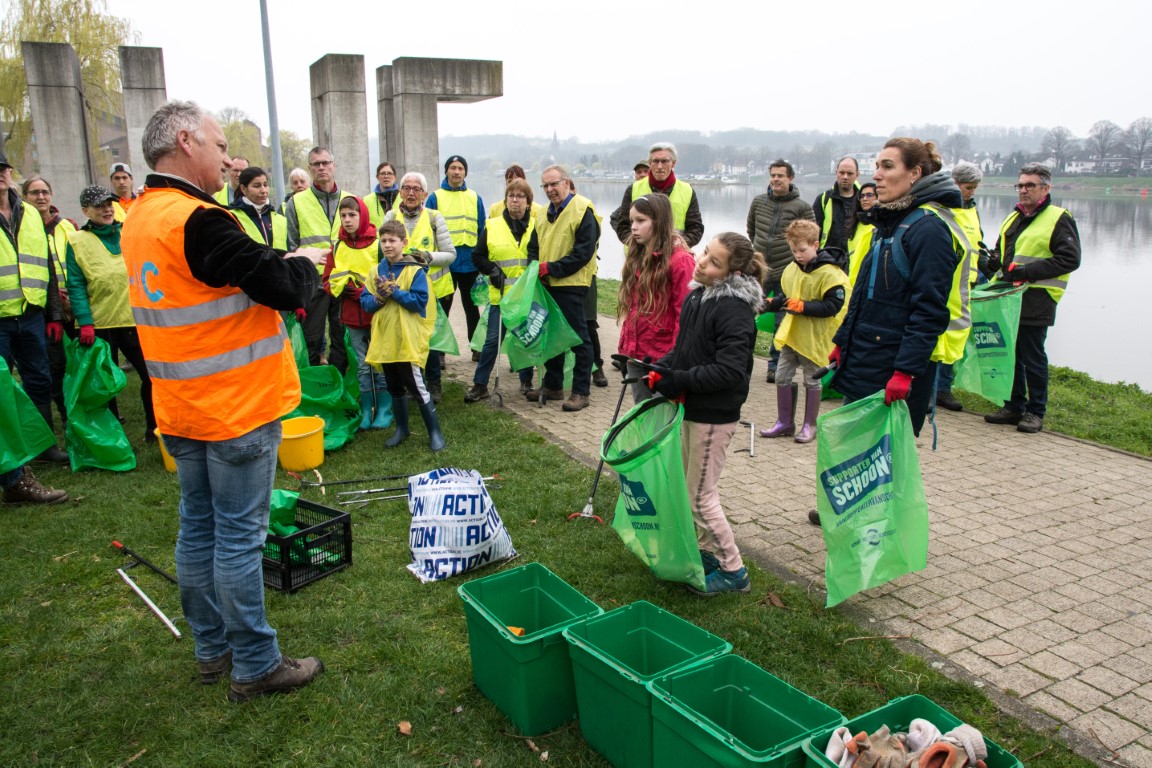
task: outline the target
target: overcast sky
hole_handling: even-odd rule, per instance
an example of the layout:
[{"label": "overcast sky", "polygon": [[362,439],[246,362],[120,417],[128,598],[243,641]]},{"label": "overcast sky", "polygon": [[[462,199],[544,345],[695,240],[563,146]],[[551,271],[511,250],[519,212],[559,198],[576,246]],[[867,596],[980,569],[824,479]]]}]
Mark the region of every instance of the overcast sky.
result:
[{"label": "overcast sky", "polygon": [[[1125,127],[1135,118],[1152,114],[1147,54],[1152,5],[1136,0],[1098,0],[1089,4],[965,0],[945,3],[782,0],[642,3],[625,0],[578,0],[572,3],[443,1],[403,4],[345,0],[322,2],[268,0],[280,127],[311,137],[309,65],[327,53],[362,54],[365,58],[370,136],[376,134],[375,68],[403,56],[503,60],[504,97],[471,105],[440,105],[440,135],[504,133],[605,141],[667,128],[709,131],[745,127],[887,134],[896,126],[922,123],[988,125],[1065,125],[1082,138],[1097,119],[1109,119]],[[259,0],[203,0],[180,6],[154,0],[107,0],[109,13],[131,20],[141,45],[163,47],[168,97],[194,100],[214,112],[233,105],[242,109],[268,133]]]}]

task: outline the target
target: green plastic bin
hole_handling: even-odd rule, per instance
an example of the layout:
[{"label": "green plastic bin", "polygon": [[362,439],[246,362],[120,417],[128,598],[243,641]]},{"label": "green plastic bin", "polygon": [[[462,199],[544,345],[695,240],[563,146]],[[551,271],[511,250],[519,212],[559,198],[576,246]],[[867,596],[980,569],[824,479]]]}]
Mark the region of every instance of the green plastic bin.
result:
[{"label": "green plastic bin", "polygon": [[564,632],[570,647],[581,731],[589,744],[617,768],[652,768],[652,695],[646,684],[658,676],[726,653],[732,648],[729,643],[687,621],[644,601],[638,601],[582,623],[568,627]]},{"label": "green plastic bin", "polygon": [[[870,734],[887,724],[892,732],[906,731],[912,720],[922,718],[932,723],[944,733],[964,722],[926,697],[917,694],[891,700],[888,704],[850,720],[845,724],[852,735],[864,731]],[[836,764],[827,758],[824,753],[830,738],[837,726],[813,736],[803,744],[807,768],[836,768]],[[1023,768],[1019,760],[985,736],[985,743],[988,749],[987,768]]]},{"label": "green plastic bin", "polygon": [[[478,689],[502,711],[525,736],[532,736],[547,732],[574,718],[577,711],[569,649],[561,633],[569,625],[604,613],[597,605],[542,565],[533,563],[466,583],[457,588],[463,602],[467,623],[473,678]],[[509,626],[522,628],[524,633],[521,637],[509,630]]]},{"label": "green plastic bin", "polygon": [[787,768],[804,765],[803,742],[815,732],[832,730],[847,721],[839,711],[808,696],[744,658],[726,655],[702,662],[655,679],[647,685],[653,695],[653,760],[660,768],[711,766],[738,768],[750,766],[769,766]]}]

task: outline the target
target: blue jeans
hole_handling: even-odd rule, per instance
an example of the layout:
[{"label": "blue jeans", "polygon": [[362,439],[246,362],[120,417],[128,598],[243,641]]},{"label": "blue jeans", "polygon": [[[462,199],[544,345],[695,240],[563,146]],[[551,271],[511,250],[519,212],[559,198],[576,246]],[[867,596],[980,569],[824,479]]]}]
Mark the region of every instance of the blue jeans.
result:
[{"label": "blue jeans", "polygon": [[216,442],[164,435],[165,446],[176,462],[181,490],[179,533],[174,554],[183,611],[195,638],[195,657],[200,661],[215,660],[231,649],[233,653],[233,679],[239,683],[255,681],[272,672],[281,661],[275,630],[268,625],[265,614],[262,553],[269,521],[270,503],[282,426],[277,419],[236,438]]},{"label": "blue jeans", "polygon": [[[485,340],[474,375],[473,384],[486,386],[492,371],[498,361],[502,325],[499,304],[489,305],[488,316],[488,322]],[[521,383],[528,383],[532,381],[533,368],[526,368],[518,372]]]},{"label": "blue jeans", "polygon": [[50,404],[52,399],[52,381],[48,358],[45,319],[41,307],[29,306],[21,316],[0,318],[0,355],[10,368],[14,367],[19,372],[23,388],[33,403],[39,406]]},{"label": "blue jeans", "polygon": [[954,372],[952,364],[938,363],[937,370],[937,395],[951,392],[954,379]]},{"label": "blue jeans", "polygon": [[23,465],[15,469],[0,475],[0,488],[6,489],[13,486],[19,482],[23,475]]},{"label": "blue jeans", "polygon": [[376,371],[365,360],[371,336],[371,328],[356,328],[349,326],[345,326],[357,358],[357,376],[360,388],[361,394],[365,395],[373,391],[385,392],[387,388],[385,377],[382,373]]}]

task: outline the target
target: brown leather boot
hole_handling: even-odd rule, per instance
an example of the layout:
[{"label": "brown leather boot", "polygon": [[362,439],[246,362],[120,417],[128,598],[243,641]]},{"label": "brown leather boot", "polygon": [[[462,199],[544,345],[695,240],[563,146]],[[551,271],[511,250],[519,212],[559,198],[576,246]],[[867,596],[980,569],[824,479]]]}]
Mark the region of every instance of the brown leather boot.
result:
[{"label": "brown leather boot", "polygon": [[3,501],[7,504],[53,504],[67,499],[67,492],[63,490],[56,490],[41,484],[35,477],[28,466],[25,466],[21,477],[17,483],[9,487],[3,489]]}]

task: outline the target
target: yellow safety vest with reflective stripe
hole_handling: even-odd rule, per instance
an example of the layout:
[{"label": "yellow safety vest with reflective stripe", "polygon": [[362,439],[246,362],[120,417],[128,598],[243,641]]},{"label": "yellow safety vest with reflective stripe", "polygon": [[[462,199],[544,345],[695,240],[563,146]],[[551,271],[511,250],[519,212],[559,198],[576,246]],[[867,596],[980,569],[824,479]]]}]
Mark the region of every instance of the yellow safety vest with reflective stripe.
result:
[{"label": "yellow safety vest with reflective stripe", "polygon": [[[419,251],[434,251],[438,250],[435,232],[432,222],[432,213],[426,207],[422,207],[420,214],[412,224],[399,208],[386,214],[385,220],[398,219],[403,221],[408,232],[408,245],[404,253],[409,254]],[[428,279],[431,295],[441,298],[452,294],[455,289],[450,270],[450,265],[429,268]]]},{"label": "yellow safety vest with reflective stripe", "polygon": [[133,220],[124,226],[121,243],[129,276],[129,297],[152,384],[156,418],[162,433],[206,441],[220,441],[242,436],[289,413],[300,404],[301,392],[296,363],[285,327],[277,310],[255,303],[237,287],[211,287],[192,275],[185,252],[184,227],[193,213],[212,204],[175,188],[146,189],[133,206]]},{"label": "yellow safety vest with reflective stripe", "polygon": [[[369,346],[365,356],[365,362],[377,366],[388,363],[412,363],[423,367],[429,355],[429,343],[434,329],[439,306],[433,293],[429,291],[424,317],[401,306],[395,302],[388,300],[373,314]],[[420,267],[406,267],[398,274],[397,287],[403,290],[409,290]],[[374,286],[374,280],[368,284],[369,291],[379,298]]]},{"label": "yellow safety vest with reflective stripe", "polygon": [[948,208],[935,203],[928,203],[922,206],[945,222],[952,236],[953,247],[960,259],[954,272],[948,297],[949,321],[947,330],[939,337],[930,359],[951,365],[963,357],[966,341],[971,329],[970,298],[970,289],[975,280],[974,275],[977,271],[978,249],[976,243],[970,240],[965,230],[956,219],[957,209]]},{"label": "yellow safety vest with reflective stripe", "polygon": [[479,222],[477,218],[478,214],[479,198],[476,192],[470,189],[458,190],[446,190],[442,188],[435,191],[436,201],[436,208],[444,218],[454,246],[474,247],[478,241]]},{"label": "yellow safety vest with reflective stripe", "polygon": [[[508,290],[525,271],[529,263],[528,246],[536,226],[536,220],[529,216],[527,229],[518,243],[507,223],[502,215],[499,220],[489,220],[486,230],[486,239],[489,261],[500,267],[505,277],[504,293]],[[499,305],[502,292],[490,284],[489,289],[489,302],[493,305]]]},{"label": "yellow safety vest with reflective stripe", "polygon": [[246,211],[231,209],[237,219],[241,224],[246,233],[256,242],[266,244],[280,250],[287,250],[287,218],[275,210],[270,211],[272,224],[272,243],[267,242],[262,228]]},{"label": "yellow safety vest with reflective stripe", "polygon": [[[329,249],[338,241],[341,224],[338,213],[330,222],[315,194],[310,190],[303,190],[293,197],[299,229],[299,247],[310,247],[324,249]],[[353,196],[349,193],[340,191],[339,200]],[[318,272],[322,274],[323,266],[317,265]]]},{"label": "yellow safety vest with reflective stripe", "polygon": [[66,253],[70,235],[78,230],[70,220],[61,218],[56,224],[48,240],[51,258],[56,272],[58,282],[63,285],[67,276]]},{"label": "yellow safety vest with reflective stripe", "polygon": [[130,327],[135,325],[128,295],[128,274],[123,256],[111,253],[98,236],[86,230],[78,230],[68,237],[77,263],[85,279],[93,325],[98,329]]},{"label": "yellow safety vest with reflective stripe", "polygon": [[356,284],[362,286],[366,285],[369,276],[376,274],[380,258],[379,245],[378,240],[363,248],[353,248],[342,241],[338,241],[333,250],[333,268],[329,276],[329,293],[336,298],[341,295],[346,284],[351,280]]},{"label": "yellow safety vest with reflective stripe", "polygon": [[[1013,252],[1013,262],[1021,264],[1031,263],[1053,257],[1050,246],[1055,227],[1060,217],[1069,211],[1049,203],[1017,236]],[[1050,278],[1026,283],[1029,289],[1045,289],[1056,303],[1060,301],[1068,285],[1069,273]],[[1005,220],[1000,229],[1001,254],[1004,252],[1004,244],[1007,231],[1019,216],[1019,210],[1014,210]]]},{"label": "yellow safety vest with reflective stripe", "polygon": [[232,202],[232,191],[228,184],[225,184],[223,188],[212,195],[213,199],[217,201],[221,205],[225,207],[230,207]]},{"label": "yellow safety vest with reflective stripe", "polygon": [[[592,201],[576,193],[561,212],[554,222],[549,222],[547,216],[536,223],[540,258],[540,262],[551,262],[560,260],[569,254],[575,244],[576,232],[587,210],[591,210],[598,223],[602,220],[595,212]],[[550,277],[549,282],[552,287],[576,286],[581,287],[589,286],[597,271],[597,258],[594,254],[587,264],[574,274],[563,278]]]},{"label": "yellow safety vest with reflective stripe", "polygon": [[[977,209],[974,205],[970,207],[952,209],[956,220],[967,236],[969,241],[975,248],[975,256],[978,261],[979,253],[979,243],[983,241],[982,227]],[[973,285],[978,280],[979,270],[974,266],[969,275]]]},{"label": "yellow safety vest with reflective stripe", "polygon": [[870,247],[874,225],[858,222],[852,237],[848,240],[847,249],[849,261],[848,277],[850,286],[854,286],[862,262]]},{"label": "yellow safety vest with reflective stripe", "polygon": [[[692,197],[692,188],[687,183],[677,179],[668,196],[672,208],[674,228],[682,232],[686,224],[686,216]],[[641,196],[653,193],[648,176],[634,182],[632,186],[632,198],[633,202]]]},{"label": "yellow safety vest with reflective stripe", "polygon": [[48,260],[50,249],[40,212],[21,200],[18,204],[23,206],[20,228],[16,235],[16,249],[6,234],[0,233],[0,317],[12,317],[22,315],[29,304],[44,308],[47,302],[47,289],[50,277]]},{"label": "yellow safety vest with reflective stripe", "polygon": [[383,221],[385,216],[389,210],[397,210],[402,199],[401,195],[397,194],[390,209],[386,210],[381,205],[379,196],[375,191],[363,198],[369,213],[369,219],[372,224],[378,228]]},{"label": "yellow safety vest with reflective stripe", "polygon": [[[821,227],[821,234],[819,242],[819,248],[825,247],[829,235],[831,231],[833,215],[833,200],[830,189],[821,194],[821,206],[823,214],[823,221]],[[855,190],[859,190],[860,186],[858,182],[854,182]],[[861,227],[857,225],[857,231]],[[852,253],[851,248],[848,253]]]}]

